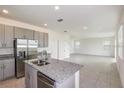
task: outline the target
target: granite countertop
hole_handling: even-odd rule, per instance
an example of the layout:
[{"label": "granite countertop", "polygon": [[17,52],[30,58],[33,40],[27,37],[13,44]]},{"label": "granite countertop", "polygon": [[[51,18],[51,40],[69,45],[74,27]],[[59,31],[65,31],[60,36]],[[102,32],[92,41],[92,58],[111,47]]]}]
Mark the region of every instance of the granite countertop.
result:
[{"label": "granite countertop", "polygon": [[42,73],[46,75],[52,79],[56,81],[56,83],[61,83],[68,79],[69,77],[75,74],[75,72],[76,72],[82,68],[80,67],[84,67],[81,65],[77,64],[69,62],[68,62],[61,60],[53,59],[49,59],[47,62],[51,63],[50,64],[43,66],[38,66],[30,62],[35,61],[38,59],[33,59],[31,60],[27,60],[24,62],[30,65]]},{"label": "granite countertop", "polygon": [[12,54],[2,54],[4,55],[0,55],[0,60],[4,60],[14,58],[14,55]]}]

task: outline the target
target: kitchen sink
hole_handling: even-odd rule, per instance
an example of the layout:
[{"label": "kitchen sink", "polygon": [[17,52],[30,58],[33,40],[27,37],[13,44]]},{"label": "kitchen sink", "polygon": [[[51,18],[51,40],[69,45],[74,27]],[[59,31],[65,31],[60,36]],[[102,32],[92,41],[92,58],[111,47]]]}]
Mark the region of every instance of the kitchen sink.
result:
[{"label": "kitchen sink", "polygon": [[49,62],[43,61],[37,62],[39,61],[33,61],[32,63],[38,66],[42,66],[50,64]]}]

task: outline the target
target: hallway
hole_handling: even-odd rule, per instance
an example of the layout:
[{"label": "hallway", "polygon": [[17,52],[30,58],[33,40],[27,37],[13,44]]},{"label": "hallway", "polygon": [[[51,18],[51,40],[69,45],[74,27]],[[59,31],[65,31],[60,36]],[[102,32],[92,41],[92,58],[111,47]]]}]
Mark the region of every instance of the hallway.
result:
[{"label": "hallway", "polygon": [[114,58],[106,57],[95,56],[85,55],[79,55],[75,54],[77,55],[70,55],[72,56],[68,59],[65,59],[65,60],[80,64],[84,65],[85,66],[81,69],[80,74],[80,88],[119,88],[123,87],[121,85],[120,77],[119,76],[119,72],[118,74],[116,63]]}]

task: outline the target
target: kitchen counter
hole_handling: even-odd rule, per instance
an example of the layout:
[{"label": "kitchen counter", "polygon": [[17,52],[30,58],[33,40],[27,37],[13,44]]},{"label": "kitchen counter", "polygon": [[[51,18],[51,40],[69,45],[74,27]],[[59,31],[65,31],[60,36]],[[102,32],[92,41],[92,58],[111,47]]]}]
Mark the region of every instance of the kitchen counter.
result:
[{"label": "kitchen counter", "polygon": [[32,62],[37,60],[38,59],[33,59],[31,60],[26,60],[25,63],[29,64],[31,66],[41,72],[57,82],[58,84],[59,82],[59,84],[64,82],[65,81],[71,76],[73,75],[83,67],[82,65],[77,64],[69,62],[63,61],[64,60],[50,59],[46,61],[50,63],[50,64],[43,66],[38,66],[32,63]]}]

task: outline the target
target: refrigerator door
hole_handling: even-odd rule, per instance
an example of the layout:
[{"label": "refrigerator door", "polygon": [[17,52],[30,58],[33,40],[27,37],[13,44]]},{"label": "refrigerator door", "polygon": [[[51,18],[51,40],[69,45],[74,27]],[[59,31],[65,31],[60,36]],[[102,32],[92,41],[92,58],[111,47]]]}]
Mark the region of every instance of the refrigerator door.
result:
[{"label": "refrigerator door", "polygon": [[[17,57],[21,57],[21,52],[22,54],[22,56],[26,58],[27,56],[27,50],[28,46],[26,45],[28,45],[28,41],[25,39],[17,39],[17,46],[16,44],[17,48],[17,51],[16,49],[17,53]],[[23,53],[24,53],[24,54],[23,55]]]},{"label": "refrigerator door", "polygon": [[24,60],[28,59],[27,58],[27,50],[28,46],[26,45],[28,45],[28,41],[25,39],[16,39],[14,43],[14,47],[15,53],[14,51],[15,55],[15,73],[17,78],[23,77],[25,74],[25,65]]},{"label": "refrigerator door", "polygon": [[28,59],[32,59],[37,58],[37,54],[38,44],[38,40],[28,40]]}]

